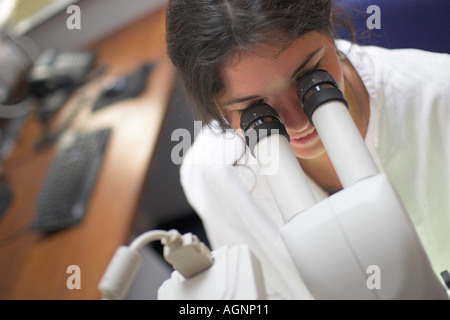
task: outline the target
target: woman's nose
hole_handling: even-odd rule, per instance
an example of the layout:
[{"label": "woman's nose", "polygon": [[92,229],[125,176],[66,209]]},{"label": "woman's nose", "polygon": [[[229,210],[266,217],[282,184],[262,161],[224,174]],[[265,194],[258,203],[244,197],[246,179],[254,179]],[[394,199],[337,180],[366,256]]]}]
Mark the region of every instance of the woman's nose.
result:
[{"label": "woman's nose", "polygon": [[297,95],[296,90],[290,90],[281,96],[275,101],[273,102],[273,106],[276,110],[281,118],[285,126],[288,131],[302,132],[308,127],[309,123],[308,119],[304,111],[300,101]]}]

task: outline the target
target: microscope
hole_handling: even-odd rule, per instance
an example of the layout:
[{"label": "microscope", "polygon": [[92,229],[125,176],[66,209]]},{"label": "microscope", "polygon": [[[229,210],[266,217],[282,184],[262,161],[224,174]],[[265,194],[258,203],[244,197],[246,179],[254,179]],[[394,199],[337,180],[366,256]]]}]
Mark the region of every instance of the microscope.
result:
[{"label": "microscope", "polygon": [[[289,136],[276,111],[269,104],[257,103],[246,109],[241,116],[241,127],[251,153],[255,157],[282,214],[284,223],[279,233],[300,276],[315,299],[372,299],[376,300],[405,299],[449,299],[446,287],[433,271],[430,263],[407,212],[389,179],[384,173],[380,173],[366,147],[347,109],[347,104],[338,85],[331,75],[324,70],[312,70],[301,77],[297,84],[299,98],[311,124],[315,127],[344,189],[320,201],[315,198],[308,181],[289,144]],[[192,234],[180,235],[176,230],[166,231],[151,231],[138,237],[129,247],[124,246],[119,248],[99,284],[99,288],[105,299],[122,299],[139,266],[140,260],[138,249],[148,241],[160,240],[164,247],[164,257],[175,269],[171,277],[162,284],[158,291],[158,299],[266,299],[260,263],[246,245],[220,248],[212,252]]]}]

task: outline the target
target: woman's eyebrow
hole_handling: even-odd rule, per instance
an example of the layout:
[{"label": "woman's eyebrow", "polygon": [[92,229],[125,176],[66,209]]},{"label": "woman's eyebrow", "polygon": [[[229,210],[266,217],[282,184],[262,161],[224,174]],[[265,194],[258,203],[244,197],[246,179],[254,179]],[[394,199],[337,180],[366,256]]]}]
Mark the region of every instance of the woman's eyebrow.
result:
[{"label": "woman's eyebrow", "polygon": [[296,81],[296,77],[305,67],[317,53],[323,49],[323,46],[322,46],[310,53],[303,62],[293,73],[291,77],[291,81]]}]

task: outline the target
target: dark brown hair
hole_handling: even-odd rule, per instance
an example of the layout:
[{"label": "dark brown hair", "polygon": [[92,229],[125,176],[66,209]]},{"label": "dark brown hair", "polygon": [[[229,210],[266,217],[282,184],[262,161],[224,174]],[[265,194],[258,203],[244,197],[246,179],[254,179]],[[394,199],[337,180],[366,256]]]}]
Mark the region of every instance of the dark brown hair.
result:
[{"label": "dark brown hair", "polygon": [[[219,77],[220,69],[229,57],[240,51],[251,50],[255,44],[263,42],[284,46],[306,33],[312,31],[318,31],[333,36],[333,27],[330,22],[330,15],[333,9],[333,21],[349,27],[350,23],[342,10],[334,9],[331,0],[169,0],[166,21],[166,31],[168,54],[172,62],[176,67],[185,87],[186,92],[192,103],[197,117],[206,125],[210,125],[212,121],[216,121],[222,129],[229,128],[227,121],[223,118],[214,101],[215,97],[223,90],[223,85]],[[272,37],[275,33],[283,37]],[[350,33],[353,37],[351,26]]]}]

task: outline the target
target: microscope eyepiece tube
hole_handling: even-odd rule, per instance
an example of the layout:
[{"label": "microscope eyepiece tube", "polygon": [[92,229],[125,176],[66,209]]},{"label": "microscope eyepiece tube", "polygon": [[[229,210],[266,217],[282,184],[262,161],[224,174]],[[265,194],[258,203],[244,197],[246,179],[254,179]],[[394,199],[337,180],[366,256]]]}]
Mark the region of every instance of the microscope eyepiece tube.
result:
[{"label": "microscope eyepiece tube", "polygon": [[377,168],[374,163],[356,126],[348,111],[348,105],[334,78],[326,70],[314,70],[304,74],[299,80],[297,84],[297,93],[310,122],[316,129],[341,183],[344,188],[359,180],[379,173]]},{"label": "microscope eyepiece tube", "polygon": [[290,138],[276,111],[270,105],[263,103],[256,103],[245,110],[241,116],[241,126],[246,142],[252,154],[256,159],[260,168],[261,173],[265,178],[280,210],[284,221],[286,222],[300,212],[316,204],[316,200],[305,175],[292,150],[289,142]]},{"label": "microscope eyepiece tube", "polygon": [[303,106],[305,112],[311,124],[314,125],[312,116],[316,109],[328,101],[341,101],[347,108],[348,106],[347,102],[344,98],[339,86],[332,76],[327,71],[319,69],[320,70],[313,70],[306,73],[299,79],[297,86],[298,92],[298,96]]}]

